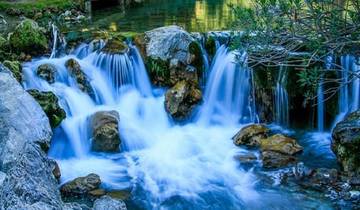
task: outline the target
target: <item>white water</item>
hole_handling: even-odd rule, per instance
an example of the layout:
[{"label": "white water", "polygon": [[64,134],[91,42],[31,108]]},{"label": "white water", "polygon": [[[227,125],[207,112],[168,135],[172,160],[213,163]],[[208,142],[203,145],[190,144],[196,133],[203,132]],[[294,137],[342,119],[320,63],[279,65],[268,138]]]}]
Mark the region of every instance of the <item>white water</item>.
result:
[{"label": "white water", "polygon": [[275,97],[275,105],[274,103],[275,111],[275,122],[280,125],[285,126],[285,127],[289,125],[289,105],[288,94],[286,88],[287,72],[286,67],[280,65],[280,69],[278,74],[278,78],[274,95]]},{"label": "white water", "polygon": [[[141,58],[136,48],[131,45],[129,54],[119,55],[106,55],[96,52],[88,45],[83,45],[71,55],[60,58],[35,60],[24,65],[25,87],[53,91],[58,97],[68,116],[55,131],[49,155],[58,161],[62,173],[61,182],[64,183],[77,177],[93,173],[100,174],[103,188],[131,190],[133,202],[142,208],[151,209],[277,209],[288,206],[294,202],[307,204],[307,198],[284,196],[282,192],[266,189],[258,189],[256,176],[251,170],[246,171],[234,156],[249,152],[234,145],[231,138],[245,124],[256,120],[255,104],[251,88],[252,76],[250,70],[235,63],[236,52],[231,52],[224,46],[219,48],[207,82],[203,104],[200,108],[196,120],[182,125],[176,125],[169,119],[164,107],[164,96],[151,87]],[[122,153],[116,154],[91,153],[88,118],[98,110],[115,110],[119,112],[120,118],[119,128],[122,141]],[[78,88],[76,82],[68,73],[64,65],[69,58],[75,58],[89,79],[96,97],[92,98]],[[38,77],[35,73],[38,66],[45,63],[53,64],[57,69],[55,84],[49,84]],[[247,59],[244,53],[241,58]]]}]

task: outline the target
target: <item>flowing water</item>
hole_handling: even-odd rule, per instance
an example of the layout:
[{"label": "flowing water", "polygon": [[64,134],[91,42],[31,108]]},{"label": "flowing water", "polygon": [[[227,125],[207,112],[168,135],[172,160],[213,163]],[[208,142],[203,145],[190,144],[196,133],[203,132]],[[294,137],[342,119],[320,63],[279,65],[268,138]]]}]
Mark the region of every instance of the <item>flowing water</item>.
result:
[{"label": "flowing water", "polygon": [[275,122],[280,125],[284,126],[288,126],[289,124],[289,105],[288,94],[286,88],[287,72],[286,67],[280,65],[280,69],[278,74],[278,78],[274,95],[275,95],[275,105],[274,103],[275,111]]},{"label": "flowing water", "polygon": [[[46,58],[35,60],[24,65],[25,88],[52,91],[60,98],[60,102],[68,116],[55,131],[49,155],[58,161],[62,172],[61,183],[92,173],[100,174],[103,187],[109,190],[127,190],[131,192],[131,209],[279,209],[307,209],[312,208],[331,209],[328,202],[321,196],[314,193],[308,195],[300,190],[291,190],[277,186],[276,182],[266,181],[268,172],[259,170],[259,164],[253,168],[249,168],[237,161],[234,156],[250,152],[234,145],[231,138],[243,126],[257,119],[253,96],[251,71],[246,66],[235,63],[235,58],[240,57],[246,62],[246,54],[231,51],[224,45],[219,47],[209,72],[204,95],[204,103],[199,109],[194,119],[180,126],[170,120],[164,108],[164,90],[152,88],[149,81],[145,67],[137,49],[130,44],[129,53],[118,55],[108,55],[94,50],[103,47],[103,42],[80,45],[72,54],[50,59]],[[90,151],[89,116],[100,110],[116,110],[120,116],[119,129],[122,141],[121,147],[123,152],[116,154],[95,153]],[[95,97],[91,97],[79,89],[75,79],[70,76],[65,67],[65,62],[71,58],[76,59],[87,76],[95,93]],[[36,76],[36,68],[42,64],[50,64],[56,67],[57,71],[54,84],[50,84]],[[323,147],[325,157],[328,144]]]}]

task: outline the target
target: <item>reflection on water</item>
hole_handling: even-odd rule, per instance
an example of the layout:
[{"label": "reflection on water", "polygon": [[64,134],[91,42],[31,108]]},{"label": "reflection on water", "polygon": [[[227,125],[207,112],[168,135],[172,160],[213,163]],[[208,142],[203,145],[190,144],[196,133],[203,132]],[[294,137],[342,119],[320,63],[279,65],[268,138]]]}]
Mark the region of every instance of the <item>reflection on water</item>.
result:
[{"label": "reflection on water", "polygon": [[248,0],[148,0],[143,5],[136,8],[128,9],[125,13],[121,11],[121,8],[113,8],[95,12],[94,17],[94,24],[100,27],[112,30],[142,32],[158,27],[175,24],[183,27],[189,31],[198,31],[202,32],[214,30],[223,30],[229,28],[232,18],[232,13],[229,4],[239,5],[244,6],[248,6]]}]

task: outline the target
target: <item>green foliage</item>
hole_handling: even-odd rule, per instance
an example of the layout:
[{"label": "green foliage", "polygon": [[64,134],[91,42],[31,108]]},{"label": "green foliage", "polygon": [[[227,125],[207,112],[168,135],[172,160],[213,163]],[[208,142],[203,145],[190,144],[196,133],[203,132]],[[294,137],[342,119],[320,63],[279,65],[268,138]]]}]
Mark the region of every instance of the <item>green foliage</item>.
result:
[{"label": "green foliage", "polygon": [[148,58],[147,67],[149,70],[150,76],[153,78],[158,77],[165,78],[169,78],[170,75],[169,74],[168,68],[166,62],[161,60],[162,59],[156,59]]},{"label": "green foliage", "polygon": [[54,8],[59,9],[61,10],[74,8],[77,4],[77,1],[69,0],[46,0],[26,1],[15,2],[4,0],[0,0],[0,11],[4,11],[9,8],[15,8],[26,14],[33,13],[37,10],[38,11],[49,8]]},{"label": "green foliage", "polygon": [[299,78],[297,82],[298,82],[300,86],[304,91],[303,93],[305,98],[305,102],[314,98],[316,94],[318,87],[319,82],[322,69],[319,67],[315,67],[313,68],[305,69],[297,73],[297,75]]}]

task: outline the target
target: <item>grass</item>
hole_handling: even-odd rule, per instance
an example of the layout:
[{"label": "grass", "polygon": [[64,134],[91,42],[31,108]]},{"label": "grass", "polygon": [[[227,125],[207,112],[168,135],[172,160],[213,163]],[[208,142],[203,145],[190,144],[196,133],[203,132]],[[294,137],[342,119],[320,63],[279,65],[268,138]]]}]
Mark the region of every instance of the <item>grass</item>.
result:
[{"label": "grass", "polygon": [[41,10],[49,8],[66,9],[72,8],[76,5],[78,1],[68,0],[32,0],[17,2],[11,2],[4,0],[0,0],[0,11],[4,11],[9,8],[15,8],[25,13],[34,11],[35,10]]}]

